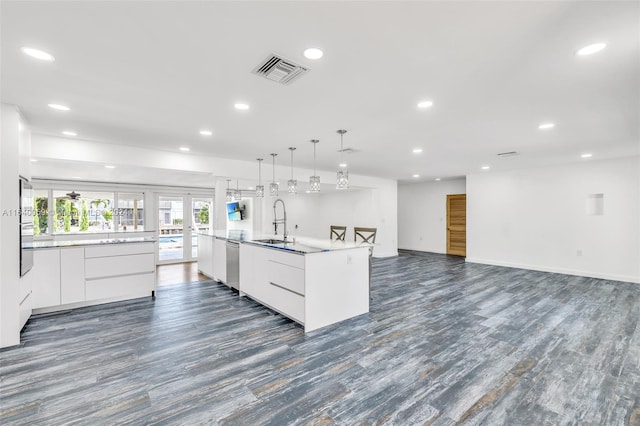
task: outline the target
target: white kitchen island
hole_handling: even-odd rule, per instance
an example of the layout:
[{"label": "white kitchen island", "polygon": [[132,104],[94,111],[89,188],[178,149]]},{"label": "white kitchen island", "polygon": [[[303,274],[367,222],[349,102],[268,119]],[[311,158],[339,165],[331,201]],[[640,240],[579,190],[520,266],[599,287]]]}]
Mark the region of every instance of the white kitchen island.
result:
[{"label": "white kitchen island", "polygon": [[[239,252],[239,296],[247,296],[297,322],[303,325],[305,333],[369,312],[369,246],[348,242],[322,240],[298,237],[295,243],[269,242],[263,241],[275,237],[272,235],[256,235],[248,232],[214,231],[207,236],[220,240],[231,239],[240,243]],[[206,259],[205,264],[210,265],[218,254],[214,249],[213,253],[214,259]]]}]

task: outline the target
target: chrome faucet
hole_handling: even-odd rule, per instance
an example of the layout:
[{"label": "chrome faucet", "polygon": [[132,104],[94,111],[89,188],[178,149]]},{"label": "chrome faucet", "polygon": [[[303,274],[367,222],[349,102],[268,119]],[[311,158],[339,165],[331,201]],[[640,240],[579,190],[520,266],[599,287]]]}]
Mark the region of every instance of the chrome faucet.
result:
[{"label": "chrome faucet", "polygon": [[[284,201],[280,198],[279,198],[274,201],[273,207],[274,211],[274,219],[273,223],[275,232],[275,235],[277,235],[278,225],[282,223],[284,226],[284,232],[283,234],[285,243],[287,240],[287,228],[286,224],[287,222],[286,210]],[[282,220],[277,218],[276,208],[276,204],[281,201],[283,208],[283,216]]]}]

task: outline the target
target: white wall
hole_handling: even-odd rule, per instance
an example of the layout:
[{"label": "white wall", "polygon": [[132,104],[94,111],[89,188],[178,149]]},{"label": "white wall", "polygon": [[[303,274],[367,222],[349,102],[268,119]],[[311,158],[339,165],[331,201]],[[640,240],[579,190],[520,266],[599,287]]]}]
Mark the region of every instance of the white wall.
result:
[{"label": "white wall", "polygon": [[438,253],[446,253],[446,199],[448,194],[466,194],[466,179],[461,179],[405,184],[398,185],[398,246],[402,249],[414,250]]},{"label": "white wall", "polygon": [[20,279],[19,256],[19,217],[13,210],[17,211],[19,207],[19,174],[29,178],[28,161],[21,160],[21,156],[25,156],[30,150],[30,131],[28,125],[21,116],[18,108],[12,105],[1,104],[0,133],[0,281],[0,348],[19,344],[20,340],[19,330],[19,287],[18,283]]},{"label": "white wall", "polygon": [[[346,240],[353,241],[353,227],[373,227],[378,228],[374,253],[374,257],[385,257],[397,255],[397,245],[396,241],[397,227],[397,216],[396,212],[397,198],[394,184],[391,188],[361,189],[352,189],[344,191],[324,192],[317,194],[303,194],[291,195],[282,192],[279,197],[285,201],[287,211],[288,227],[289,236],[307,236],[316,238],[329,239],[330,225],[341,225],[348,226]],[[276,198],[267,196],[263,199],[263,207],[262,230],[266,233],[273,234],[273,203]],[[281,216],[281,206],[278,206],[278,215]],[[281,227],[279,231],[281,236]]]},{"label": "white wall", "polygon": [[[613,160],[591,161],[567,165],[507,172],[467,175],[467,261],[634,282],[640,282],[640,156]],[[604,216],[587,216],[586,202],[587,194],[604,194]]]}]

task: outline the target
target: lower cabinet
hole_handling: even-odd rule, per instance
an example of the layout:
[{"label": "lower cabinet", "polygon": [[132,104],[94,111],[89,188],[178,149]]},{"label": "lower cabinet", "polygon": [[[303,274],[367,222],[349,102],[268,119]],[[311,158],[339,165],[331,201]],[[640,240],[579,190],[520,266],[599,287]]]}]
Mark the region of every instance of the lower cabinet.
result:
[{"label": "lower cabinet", "polygon": [[46,249],[34,250],[34,268],[24,277],[29,279],[32,287],[32,308],[46,311],[53,311],[66,308],[70,305],[81,306],[140,297],[150,296],[155,289],[155,244],[151,242],[119,244],[112,245]]},{"label": "lower cabinet", "polygon": [[200,234],[198,237],[198,270],[205,275],[209,277],[214,277],[213,268],[213,261],[214,257],[213,250],[213,245],[216,237]]},{"label": "lower cabinet", "polygon": [[240,244],[240,291],[288,317],[304,325],[305,319],[305,288],[304,255],[300,254],[286,253],[279,250],[264,248],[248,244]]},{"label": "lower cabinet", "polygon": [[60,250],[60,276],[61,304],[66,304],[82,302],[85,300],[85,248],[66,248]]},{"label": "lower cabinet", "polygon": [[217,280],[225,283],[227,282],[226,265],[226,239],[215,238],[213,242],[213,250],[214,254],[213,259],[213,277]]}]

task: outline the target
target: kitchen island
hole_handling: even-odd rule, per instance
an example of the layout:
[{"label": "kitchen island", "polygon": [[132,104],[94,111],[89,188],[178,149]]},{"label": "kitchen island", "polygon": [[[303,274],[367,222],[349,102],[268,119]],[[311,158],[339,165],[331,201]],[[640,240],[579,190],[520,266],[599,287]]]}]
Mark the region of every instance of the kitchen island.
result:
[{"label": "kitchen island", "polygon": [[[228,274],[220,268],[227,263],[220,260],[227,252],[222,249],[230,239],[239,243],[239,296],[247,296],[301,324],[307,332],[369,312],[369,246],[355,243],[298,237],[290,242],[280,241],[277,236],[230,230],[205,233],[200,241],[210,239],[204,244],[205,250],[200,250],[200,261],[206,266],[198,268],[205,274],[208,266],[212,266],[212,277],[221,281]],[[211,246],[213,251],[206,250]]]}]

